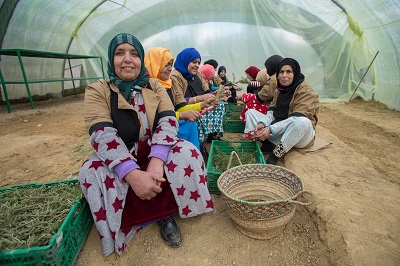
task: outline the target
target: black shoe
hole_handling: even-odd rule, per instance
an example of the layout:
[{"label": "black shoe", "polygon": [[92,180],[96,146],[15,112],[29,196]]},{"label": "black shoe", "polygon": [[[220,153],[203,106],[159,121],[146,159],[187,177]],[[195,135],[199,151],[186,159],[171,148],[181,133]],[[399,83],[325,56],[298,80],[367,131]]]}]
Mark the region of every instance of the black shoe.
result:
[{"label": "black shoe", "polygon": [[261,152],[264,154],[270,155],[272,154],[275,147],[275,145],[268,140],[266,140],[261,142],[262,144],[260,148]]},{"label": "black shoe", "polygon": [[174,247],[179,247],[182,241],[180,230],[178,226],[172,216],[157,222],[159,226],[162,238],[171,246]]},{"label": "black shoe", "polygon": [[277,157],[273,152],[267,159],[266,164],[270,164],[275,165],[278,163],[279,159],[279,157]]},{"label": "black shoe", "polygon": [[212,141],[214,138],[214,137],[213,133],[211,133],[207,135],[206,143],[207,142],[208,143],[212,143]]}]

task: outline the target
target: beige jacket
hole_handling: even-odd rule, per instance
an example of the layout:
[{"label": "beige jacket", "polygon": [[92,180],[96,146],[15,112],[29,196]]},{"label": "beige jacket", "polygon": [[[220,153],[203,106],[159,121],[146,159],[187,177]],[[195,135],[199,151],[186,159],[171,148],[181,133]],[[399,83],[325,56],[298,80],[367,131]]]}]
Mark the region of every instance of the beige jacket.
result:
[{"label": "beige jacket", "polygon": [[256,80],[264,84],[262,88],[257,94],[257,99],[263,102],[267,103],[267,105],[271,105],[270,104],[273,99],[275,92],[277,84],[276,80],[276,76],[275,74],[271,76],[268,75],[265,69],[262,69],[257,75]]},{"label": "beige jacket", "polygon": [[[187,79],[181,74],[178,70],[174,69],[171,74],[172,84],[172,92],[174,99],[175,106],[176,106],[186,101],[184,97],[185,94],[187,89],[188,83]],[[202,85],[204,92],[208,91],[209,87],[207,83],[202,77],[201,73],[199,72],[198,71],[197,75],[200,79],[202,81]]]}]

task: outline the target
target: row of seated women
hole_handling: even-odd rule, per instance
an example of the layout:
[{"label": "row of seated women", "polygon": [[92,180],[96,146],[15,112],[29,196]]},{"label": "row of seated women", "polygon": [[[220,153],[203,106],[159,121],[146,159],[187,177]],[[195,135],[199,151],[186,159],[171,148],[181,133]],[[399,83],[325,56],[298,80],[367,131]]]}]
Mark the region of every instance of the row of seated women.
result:
[{"label": "row of seated women", "polygon": [[[82,164],[79,174],[79,184],[90,207],[105,257],[113,253],[123,254],[128,243],[144,227],[154,223],[158,224],[162,239],[172,247],[178,247],[182,241],[181,232],[173,217],[189,218],[212,212],[215,208],[207,186],[207,173],[200,145],[203,136],[218,129],[221,125],[223,107],[221,103],[230,93],[223,87],[213,94],[199,71],[201,56],[195,48],[186,48],[174,59],[167,48],[151,48],[145,55],[142,43],[134,36],[127,33],[120,33],[111,39],[108,48],[108,80],[100,80],[88,86],[85,91],[84,116],[94,154]],[[275,113],[258,117],[246,115],[246,121],[255,121],[257,140],[265,140],[285,131],[284,127],[291,128],[290,122],[277,126],[270,121],[284,119],[284,109],[280,109],[282,104],[286,105],[293,95],[294,86],[302,87],[301,91],[311,91],[301,82],[305,79],[299,75],[300,69],[295,60],[283,59],[277,68],[288,72],[287,66],[293,67],[294,76],[292,85],[282,82],[281,95],[286,94],[282,99],[278,97],[276,108],[278,116],[274,117]],[[296,124],[297,118],[306,118],[309,122],[298,120],[303,125],[306,138],[302,138],[302,143],[313,140],[315,132],[305,130],[314,128],[316,121],[311,111],[300,116],[302,110],[290,107],[285,110],[296,114],[291,121]],[[295,140],[286,141],[283,132],[283,153]],[[205,114],[201,114],[201,110],[206,110]]]}]

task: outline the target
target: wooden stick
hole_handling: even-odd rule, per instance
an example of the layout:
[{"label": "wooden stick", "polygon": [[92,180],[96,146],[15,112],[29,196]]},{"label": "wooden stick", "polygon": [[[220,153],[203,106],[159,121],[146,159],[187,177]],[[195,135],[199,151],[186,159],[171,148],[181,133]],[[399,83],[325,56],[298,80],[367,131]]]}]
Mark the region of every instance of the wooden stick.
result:
[{"label": "wooden stick", "polygon": [[377,56],[379,52],[378,50],[377,52],[372,60],[369,65],[366,71],[358,84],[350,98],[347,102],[344,103],[348,104],[349,103],[355,94],[358,88],[366,75],[375,59]]}]

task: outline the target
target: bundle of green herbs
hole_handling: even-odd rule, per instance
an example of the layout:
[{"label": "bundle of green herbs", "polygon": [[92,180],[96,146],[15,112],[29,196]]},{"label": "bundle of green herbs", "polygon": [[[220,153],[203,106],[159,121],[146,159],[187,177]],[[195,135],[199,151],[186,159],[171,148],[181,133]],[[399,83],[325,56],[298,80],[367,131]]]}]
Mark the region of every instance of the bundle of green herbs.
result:
[{"label": "bundle of green herbs", "polygon": [[0,218],[0,252],[10,251],[18,249],[49,245],[49,240],[55,235],[75,203],[82,195],[81,190],[77,183],[66,182],[48,185],[44,184],[40,186],[25,186],[9,189],[0,190],[0,207],[1,211]]},{"label": "bundle of green herbs", "polygon": [[[232,148],[234,149],[229,152],[229,154],[225,153],[218,148],[220,147],[215,147],[215,151],[213,157],[212,164],[213,162],[213,168],[215,172],[221,172],[221,173],[227,170],[227,167],[229,162],[230,156],[232,151],[235,151],[238,155],[242,164],[253,164],[258,163],[255,156],[253,151],[247,150],[240,150],[236,147]],[[232,158],[230,166],[231,168],[240,165],[240,163],[236,156],[232,156]]]}]

